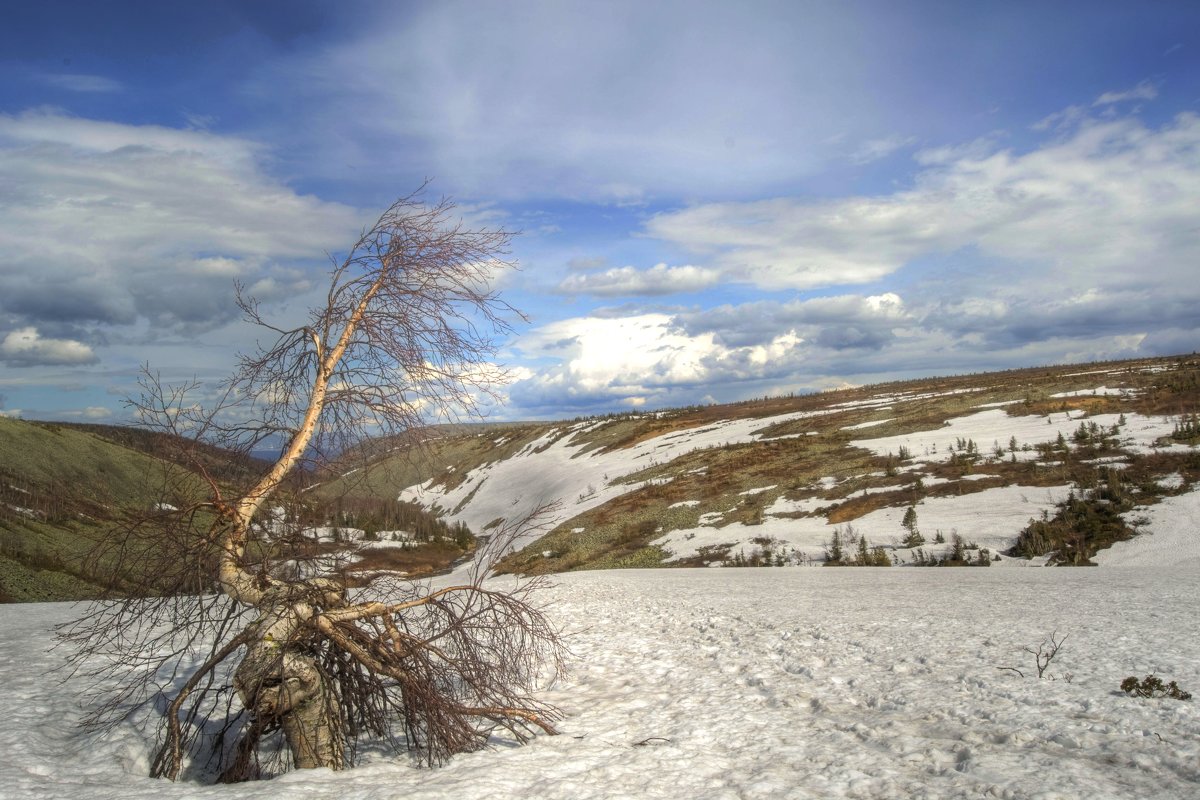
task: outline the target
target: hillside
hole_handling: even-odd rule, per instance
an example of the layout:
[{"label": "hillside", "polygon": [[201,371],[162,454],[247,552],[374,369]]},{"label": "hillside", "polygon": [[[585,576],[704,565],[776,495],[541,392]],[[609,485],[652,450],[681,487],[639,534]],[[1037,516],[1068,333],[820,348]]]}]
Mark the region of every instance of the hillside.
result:
[{"label": "hillside", "polygon": [[[132,427],[22,421],[0,417],[0,602],[83,599],[127,588],[121,579],[125,571],[142,566],[139,558],[115,568],[110,553],[97,545],[114,542],[127,516],[187,507],[206,498],[207,484],[197,472],[197,466],[228,490],[247,483],[268,467],[267,462],[206,444]],[[368,572],[385,570],[427,573],[445,568],[474,548],[473,538],[459,526],[454,530],[413,505],[365,493],[355,486],[339,493],[302,491],[316,479],[301,473],[288,490],[286,519],[272,519],[277,535],[268,554],[275,562],[312,562]],[[346,549],[332,532],[352,531],[356,525],[369,527],[371,537],[380,529],[409,540],[373,550],[368,546],[349,556],[330,558]]]},{"label": "hillside", "polygon": [[1200,478],[1200,422],[1200,360],[1193,356],[1010,371],[895,383],[810,395],[560,422],[442,432],[423,443],[420,457],[406,449],[389,453],[352,479],[382,492],[392,491],[480,532],[546,504],[555,504],[552,531],[507,557],[501,569],[536,574],[589,568],[833,563],[954,564],[1092,563],[1096,552],[1137,535],[1147,509],[1164,498],[1187,493]]},{"label": "hillside", "polygon": [[192,464],[199,463],[214,480],[229,486],[245,480],[265,466],[258,460],[202,443],[185,441],[160,432],[117,426],[25,421],[0,417],[0,602],[76,599],[94,596],[114,585],[113,577],[105,571],[103,562],[85,563],[96,544],[128,512],[144,512],[166,502],[180,505],[203,489]]},{"label": "hillside", "polygon": [[92,596],[102,590],[96,577],[83,571],[82,561],[100,533],[113,522],[121,507],[149,507],[156,499],[162,471],[159,460],[146,452],[118,443],[86,429],[72,425],[42,424],[0,418],[0,601],[61,599]]},{"label": "hillside", "polygon": [[[292,520],[309,534],[303,554],[367,570],[437,571],[449,565],[474,546],[462,525],[479,534],[546,504],[555,504],[547,535],[527,538],[499,565],[502,571],[537,573],[616,567],[820,564],[952,564],[1095,563],[1097,552],[1138,535],[1162,499],[1187,494],[1200,480],[1200,358],[1180,357],[919,380],[809,395],[567,421],[430,428],[422,442],[370,441],[339,471],[296,494]],[[84,556],[122,513],[194,493],[199,487],[189,472],[163,467],[179,460],[179,446],[164,435],[130,428],[23,422],[0,417],[0,601],[93,597],[109,579],[82,566]],[[211,475],[231,486],[254,474],[261,462],[203,446],[194,452]],[[346,556],[342,534],[360,538],[359,553]],[[441,518],[435,525],[407,501],[414,501]]]}]

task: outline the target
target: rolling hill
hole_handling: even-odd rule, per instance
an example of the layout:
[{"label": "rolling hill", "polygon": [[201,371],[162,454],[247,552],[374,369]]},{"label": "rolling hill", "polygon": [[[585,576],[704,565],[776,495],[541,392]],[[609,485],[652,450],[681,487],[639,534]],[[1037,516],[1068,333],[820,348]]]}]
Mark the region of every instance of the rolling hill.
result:
[{"label": "rolling hill", "polygon": [[[925,564],[1092,563],[1097,551],[1137,535],[1145,510],[1166,497],[1187,493],[1199,479],[1200,358],[1177,357],[937,378],[808,395],[766,398],[730,405],[620,414],[597,418],[439,432],[421,444],[422,459],[403,447],[379,458],[352,480],[424,505],[445,518],[484,532],[543,506],[552,506],[551,531],[524,539],[499,568],[528,574],[598,568],[838,563]],[[831,557],[835,534],[843,557]]]},{"label": "rolling hill", "polygon": [[[431,427],[417,443],[370,441],[331,476],[311,478],[304,523],[367,537],[392,527],[432,528],[413,504],[438,516],[442,535],[452,527],[487,534],[500,524],[548,506],[550,525],[519,540],[498,569],[533,574],[599,568],[813,564],[998,565],[1037,563],[1088,564],[1115,542],[1136,538],[1156,503],[1189,493],[1200,480],[1200,358],[1189,356],[924,379],[808,395],[764,398],[735,404],[619,414],[566,421]],[[84,556],[125,510],[142,508],[200,490],[194,474],[163,468],[178,459],[179,445],[162,434],[130,428],[0,420],[0,601],[94,597],[111,579],[84,565]],[[412,550],[379,547],[362,560],[364,568],[437,570],[462,555],[469,543]],[[196,456],[219,481],[234,484],[262,468],[260,461],[202,446]],[[316,548],[323,557],[339,550],[332,535]]]}]

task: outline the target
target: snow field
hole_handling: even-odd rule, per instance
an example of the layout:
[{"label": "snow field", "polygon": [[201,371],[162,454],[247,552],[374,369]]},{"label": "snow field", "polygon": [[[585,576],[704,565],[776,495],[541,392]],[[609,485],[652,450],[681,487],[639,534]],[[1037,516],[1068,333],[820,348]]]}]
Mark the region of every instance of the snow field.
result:
[{"label": "snow field", "polygon": [[[1134,509],[1125,515],[1131,521],[1144,520],[1144,527],[1136,538],[1114,543],[1110,548],[1098,552],[1093,559],[1100,566],[1122,565],[1139,566],[1170,565],[1200,567],[1200,490],[1166,498],[1152,506]],[[1177,487],[1181,479],[1177,473],[1160,481],[1160,486]]]},{"label": "snow field", "polygon": [[[399,498],[449,510],[448,522],[462,521],[477,531],[498,518],[515,519],[546,502],[559,504],[552,526],[643,486],[620,482],[621,478],[655,464],[665,464],[686,453],[702,448],[767,439],[760,432],[783,422],[820,416],[844,408],[879,407],[939,395],[887,396],[841,404],[815,412],[801,412],[756,419],[727,420],[699,428],[672,432],[618,451],[583,453],[585,445],[571,443],[577,425],[564,432],[554,428],[510,458],[472,470],[463,483],[448,492],[430,482],[404,490]],[[972,439],[985,460],[997,445],[1007,451],[1012,437],[1025,449],[1016,451],[1015,459],[1029,462],[1041,456],[1031,447],[1063,437],[1070,443],[1082,419],[1108,430],[1120,423],[1120,445],[1132,454],[1189,448],[1185,445],[1156,446],[1157,441],[1173,431],[1174,419],[1127,413],[1123,425],[1119,414],[1087,416],[1081,411],[1010,417],[1002,407],[1018,400],[988,404],[976,413],[951,419],[937,429],[849,442],[881,456],[897,455],[904,447],[912,457],[897,468],[905,472],[920,470],[923,463],[948,461],[959,443]],[[1009,548],[1027,523],[1066,498],[1069,487],[1054,487],[1049,491],[1017,486],[989,490],[960,498],[928,498],[918,506],[919,526],[927,540],[926,554],[944,555],[953,532],[994,553]],[[809,558],[820,558],[835,526],[820,518],[783,519],[782,513],[810,514],[837,501],[812,498],[798,501],[778,500],[765,511],[762,525],[734,524],[718,528],[728,509],[711,510],[700,516],[698,527],[670,531],[652,542],[669,551],[672,561],[697,555],[701,548],[733,544],[731,555],[743,551],[748,557],[757,546],[750,539],[768,537]],[[849,524],[874,545],[894,546],[902,536],[903,507],[878,510]],[[1113,394],[1120,391],[1103,386],[1066,393],[1062,396]],[[843,430],[867,429],[888,420],[844,426]],[[933,538],[939,528],[948,541],[945,546],[934,545]],[[912,550],[899,553],[907,562],[913,559]],[[771,487],[757,487],[742,494],[765,491]],[[875,487],[866,492],[885,492],[889,487]],[[514,544],[523,547],[535,534]],[[929,486],[942,480],[928,477]],[[962,480],[982,479],[982,473]],[[604,423],[586,425],[588,430]]]},{"label": "snow field", "polygon": [[[670,561],[697,555],[701,547],[737,542],[731,553],[736,554],[741,547],[748,557],[755,546],[749,540],[758,537],[770,537],[811,559],[821,559],[835,529],[840,527],[844,534],[850,525],[857,535],[866,537],[870,545],[895,547],[906,534],[902,521],[908,506],[897,506],[878,509],[848,523],[832,524],[822,516],[787,518],[774,515],[790,512],[810,513],[839,501],[809,498],[801,501],[780,500],[764,510],[763,523],[756,525],[735,523],[719,528],[720,517],[706,514],[699,527],[671,531],[651,542],[671,553]],[[918,528],[926,540],[925,553],[940,556],[949,551],[952,534],[957,533],[967,541],[995,553],[1010,548],[1022,529],[1045,510],[1052,513],[1058,503],[1066,499],[1071,485],[1048,487],[1004,486],[960,496],[928,497],[917,504]],[[912,561],[913,550],[898,548],[897,553],[907,561]],[[933,541],[939,529],[947,543],[938,546]]]},{"label": "snow field", "polygon": [[[1015,437],[1019,446],[1055,441],[1060,433],[1070,442],[1081,421],[1094,422],[1106,430],[1119,423],[1120,414],[1104,414],[1085,417],[1082,412],[1070,411],[1043,416],[1039,415],[1009,416],[1002,408],[991,408],[967,416],[950,419],[941,428],[880,438],[852,441],[851,445],[863,448],[882,456],[898,453],[901,446],[906,447],[915,461],[948,461],[958,440],[974,440],[982,455],[990,455],[994,444],[998,444],[1007,451],[1010,438]],[[1171,435],[1174,423],[1170,418],[1144,416],[1131,413],[1126,415],[1126,423],[1121,429],[1119,437],[1123,448],[1138,452],[1148,452],[1151,444],[1160,437]],[[1032,455],[1018,451],[1018,458]]]},{"label": "snow field", "polygon": [[[629,798],[696,800],[779,798],[1195,798],[1200,792],[1200,722],[1196,702],[1133,699],[1116,690],[1124,676],[1155,673],[1193,692],[1200,686],[1200,638],[1197,634],[1196,569],[1157,568],[1018,570],[744,569],[571,573],[544,594],[553,618],[569,636],[572,669],[541,694],[566,712],[558,737],[541,736],[524,748],[497,740],[495,749],[459,756],[437,771],[370,757],[354,771],[299,771],[269,782],[217,787],[146,779],[150,735],[126,724],[106,736],[82,735],[72,728],[80,685],[45,680],[56,659],[47,626],[70,615],[66,604],[0,608],[6,636],[0,648],[0,793],[6,797],[132,800],[299,798],[353,800]],[[1068,637],[1050,670],[1058,680],[1037,680],[1026,652],[1053,631]],[[1021,667],[1026,678],[996,668]]]},{"label": "snow field", "polygon": [[[767,418],[727,420],[700,428],[663,435],[640,443],[632,447],[611,452],[591,452],[581,457],[586,445],[572,443],[572,436],[562,436],[557,429],[551,430],[511,458],[487,464],[471,471],[460,485],[449,491],[429,482],[405,489],[399,496],[402,501],[414,500],[428,507],[437,504],[451,513],[445,518],[448,523],[465,522],[473,531],[482,531],[488,523],[498,518],[517,519],[546,503],[560,504],[553,521],[554,525],[638,488],[639,484],[614,483],[620,478],[656,464],[666,463],[686,453],[703,448],[760,440],[756,432],[781,423],[829,413],[821,411],[791,413]],[[525,540],[515,543],[518,548],[529,542]]]}]

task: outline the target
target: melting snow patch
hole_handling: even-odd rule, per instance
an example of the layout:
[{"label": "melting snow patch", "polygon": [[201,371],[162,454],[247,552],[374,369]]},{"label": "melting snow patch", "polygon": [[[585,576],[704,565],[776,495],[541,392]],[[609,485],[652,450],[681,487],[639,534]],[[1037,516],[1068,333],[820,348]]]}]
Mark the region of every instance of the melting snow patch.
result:
[{"label": "melting snow patch", "polygon": [[[973,440],[980,449],[994,441],[1006,443],[1014,437],[1021,446],[1056,441],[1060,433],[1068,442],[1078,428],[1080,417],[1108,430],[1119,423],[1120,414],[1104,414],[1089,416],[1081,410],[1044,416],[1031,415],[1009,416],[1003,409],[988,409],[963,417],[952,418],[939,428],[882,438],[851,441],[852,446],[862,447],[882,456],[898,452],[901,446],[907,448],[915,461],[948,461],[960,441]],[[1151,452],[1159,439],[1172,433],[1174,425],[1169,417],[1151,417],[1129,413],[1121,429],[1121,447],[1137,452]]]},{"label": "melting snow patch", "polygon": [[[1167,567],[1161,561],[1120,569],[813,569],[595,571],[561,574],[538,600],[571,644],[570,668],[536,696],[567,711],[557,737],[538,736],[524,748],[499,735],[494,748],[456,756],[438,770],[415,769],[410,761],[363,752],[360,766],[343,771],[302,770],[269,782],[214,786],[147,778],[157,720],[142,717],[93,735],[76,730],[79,700],[90,687],[80,678],[49,682],[45,676],[61,663],[52,630],[76,613],[68,604],[0,605],[0,719],[0,786],[7,797],[89,800],[207,800],[448,798],[631,797],[671,800],[786,797],[807,798],[1143,798],[1195,800],[1200,733],[1196,702],[1130,699],[1115,689],[1124,677],[1153,671],[1195,693],[1200,685],[1200,637],[1180,634],[1196,626],[1196,568]],[[1050,672],[1074,672],[1071,683],[1030,677],[1032,657],[1021,651],[1052,631],[1071,634]],[[1169,527],[1200,515],[1195,494],[1163,501],[1151,541],[1166,539]],[[995,669],[1008,663],[1026,670],[1026,679]]]},{"label": "melting snow patch", "polygon": [[1091,459],[1083,460],[1081,463],[1097,465],[1104,465],[1118,469],[1123,469],[1129,466],[1127,462],[1127,457],[1123,456],[1104,456]]},{"label": "melting snow patch", "polygon": [[1184,478],[1180,473],[1176,472],[1156,479],[1156,483],[1162,488],[1170,490],[1178,489],[1184,485]]},{"label": "melting snow patch", "polygon": [[765,514],[771,516],[781,516],[785,514],[811,514],[821,508],[828,506],[837,501],[816,497],[797,500],[790,500],[780,497],[770,506],[763,510]]},{"label": "melting snow patch", "polygon": [[1140,533],[1132,539],[1115,543],[1109,548],[1098,553],[1092,560],[1101,565],[1148,566],[1175,566],[1200,567],[1200,534],[1195,521],[1200,518],[1200,489],[1183,494],[1166,498],[1152,506],[1135,508],[1123,516],[1139,528]]},{"label": "melting snow patch", "polygon": [[889,418],[880,420],[870,421],[842,427],[841,430],[858,430],[878,426],[893,421],[893,418]]},{"label": "melting snow patch", "polygon": [[770,437],[764,437],[762,441],[777,441],[789,439],[801,438],[820,435],[818,431],[807,431],[809,432],[786,434]]},{"label": "melting snow patch", "polygon": [[[593,450],[578,458],[588,445],[571,443],[570,437],[555,438],[556,429],[527,444],[513,457],[485,464],[470,471],[464,481],[453,489],[427,483],[401,491],[400,499],[417,499],[427,506],[434,505],[461,510],[444,518],[448,523],[463,522],[476,531],[497,518],[513,519],[532,512],[539,506],[557,502],[558,509],[548,523],[557,524],[642,486],[645,482],[620,482],[621,478],[644,468],[649,460],[662,465],[695,450],[763,440],[761,431],[783,424],[830,413],[822,410],[747,419],[722,420],[698,429],[687,430],[645,440],[627,448],[602,452]],[[586,491],[589,486],[601,487],[593,493]],[[528,539],[513,543],[518,547],[528,543]]]},{"label": "melting snow patch", "polygon": [[1134,394],[1134,390],[1126,388],[1113,388],[1101,386],[1096,388],[1088,390],[1076,390],[1057,393],[1050,395],[1053,398],[1065,398],[1091,396],[1128,396]]},{"label": "melting snow patch", "polygon": [[[956,532],[968,541],[995,552],[1011,548],[1020,531],[1044,511],[1051,511],[1066,498],[1071,485],[1048,487],[1004,486],[960,496],[928,497],[917,505],[918,527],[927,540],[925,550],[929,555],[942,556],[950,551],[952,534]],[[732,543],[750,548],[752,539],[765,537],[777,539],[783,546],[811,559],[821,559],[835,528],[847,529],[845,525],[832,524],[822,517],[778,518],[770,514],[804,510],[810,504],[828,505],[832,501],[784,501],[774,504],[760,525],[734,523],[715,530],[702,516],[700,527],[671,531],[652,542],[670,553],[673,560],[695,556],[701,547]],[[871,545],[897,549],[906,532],[902,524],[907,506],[881,508],[849,522],[858,536],[865,536]],[[947,540],[946,544],[936,545],[932,543],[939,529]]]}]

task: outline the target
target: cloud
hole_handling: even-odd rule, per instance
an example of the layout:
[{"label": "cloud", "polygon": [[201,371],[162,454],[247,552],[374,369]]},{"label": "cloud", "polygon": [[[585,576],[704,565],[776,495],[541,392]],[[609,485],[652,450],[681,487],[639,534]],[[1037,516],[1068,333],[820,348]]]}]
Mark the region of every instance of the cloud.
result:
[{"label": "cloud", "polygon": [[59,366],[92,364],[98,360],[91,347],[84,343],[68,339],[43,338],[35,327],[26,327],[9,332],[0,344],[0,359],[10,366],[17,367],[40,366],[48,365]]},{"label": "cloud", "polygon": [[1125,91],[1112,91],[1101,94],[1093,103],[1094,107],[1109,105],[1123,102],[1139,100],[1154,100],[1159,94],[1156,86],[1148,81],[1143,81],[1133,88]]},{"label": "cloud", "polygon": [[1194,283],[1194,253],[1200,249],[1200,229],[1194,214],[1200,203],[1200,116],[1183,113],[1158,129],[1147,128],[1134,118],[1087,123],[1065,140],[1056,140],[1024,154],[1001,149],[932,163],[917,175],[914,187],[885,195],[814,201],[786,198],[740,203],[704,204],[653,216],[646,225],[647,234],[691,251],[699,261],[767,289],[808,289],[867,283],[884,278],[917,259],[973,251],[979,255],[1053,271],[1055,279],[1068,285],[1183,287]]},{"label": "cloud", "polygon": [[515,381],[509,391],[514,416],[600,412],[618,405],[658,408],[795,391],[813,391],[850,381],[859,384],[927,375],[1188,352],[1200,345],[1200,325],[1195,316],[1196,292],[1162,293],[1076,288],[1019,279],[1013,281],[1023,292],[995,286],[1006,273],[987,276],[936,274],[907,293],[849,294],[786,301],[767,300],[672,313],[609,313],[560,321],[533,330],[516,342],[520,352],[550,362]]},{"label": "cloud", "polygon": [[113,412],[109,408],[98,406],[91,406],[78,410],[62,411],[56,412],[56,416],[68,418],[80,418],[88,420],[97,420],[109,418],[113,416]]},{"label": "cloud", "polygon": [[709,204],[657,215],[646,224],[647,234],[686,248],[731,276],[766,289],[803,289],[871,282],[892,273],[908,260],[936,246],[942,223],[926,214],[923,209],[888,198],[865,198],[829,203],[815,203],[787,198],[749,202]]},{"label": "cloud", "polygon": [[268,175],[262,167],[269,154],[251,141],[199,131],[123,124],[83,119],[46,109],[0,117],[0,308],[17,324],[65,323],[89,326],[126,326],[148,320],[158,331],[197,332],[228,322],[237,313],[231,302],[233,277],[265,286],[272,298],[286,298],[308,288],[307,277],[290,265],[323,262],[323,253],[349,241],[362,222],[355,210],[297,193]]},{"label": "cloud", "polygon": [[715,341],[729,348],[762,346],[787,333],[798,333],[802,338],[836,349],[855,347],[876,348],[891,338],[893,330],[916,322],[897,294],[890,292],[875,296],[845,295],[787,302],[767,301],[721,306],[710,309],[679,313],[673,319],[673,325],[690,336],[711,334]]},{"label": "cloud", "polygon": [[559,284],[556,291],[561,294],[575,295],[582,294],[611,298],[617,297],[655,296],[699,291],[717,285],[721,274],[714,269],[691,266],[670,267],[664,263],[660,263],[643,271],[631,266],[610,269],[600,272],[570,275]]},{"label": "cloud", "polygon": [[[334,165],[340,171],[416,170],[439,175],[455,194],[501,197],[558,197],[634,204],[658,196],[735,195],[790,182],[819,170],[824,158],[840,152],[829,140],[837,133],[863,139],[878,127],[854,97],[868,82],[868,59],[860,36],[835,43],[821,26],[847,24],[837,8],[780,5],[769,14],[753,14],[730,4],[709,4],[702,12],[680,3],[628,3],[592,4],[533,2],[519,15],[502,5],[447,1],[380,15],[356,35],[320,48],[306,48],[251,77],[247,91],[265,107],[321,108],[305,125],[282,132],[300,151],[320,150],[315,166]],[[347,137],[345,121],[352,120],[357,136]],[[386,159],[374,144],[388,142]]]},{"label": "cloud", "polygon": [[46,83],[58,88],[81,93],[113,93],[123,91],[124,87],[121,83],[115,80],[101,76],[85,74],[63,73],[42,74],[41,79]]},{"label": "cloud", "polygon": [[915,324],[896,294],[867,297],[855,296],[817,299],[787,304],[760,302],[674,315],[659,313],[579,317],[549,324],[526,333],[516,344],[521,352],[556,362],[517,381],[508,389],[511,401],[526,413],[589,412],[617,404],[655,407],[695,403],[705,396],[718,395],[723,400],[737,399],[769,385],[814,379],[834,358],[862,358],[864,353],[879,351],[894,339],[893,330]]},{"label": "cloud", "polygon": [[864,164],[882,159],[903,148],[912,145],[917,141],[915,137],[903,137],[898,135],[866,141],[860,147],[851,157],[851,161],[858,164]]},{"label": "cloud", "polygon": [[1032,125],[1031,129],[1037,131],[1062,131],[1073,127],[1088,118],[1087,108],[1080,105],[1072,105],[1060,111],[1052,113]]},{"label": "cloud", "polygon": [[563,386],[565,393],[583,396],[637,393],[644,394],[656,385],[697,382],[704,378],[701,362],[712,350],[711,336],[687,336],[670,331],[670,316],[663,314],[642,314],[615,318],[592,317],[574,318],[545,325],[522,336],[518,344],[522,352],[559,359],[563,367],[539,379],[544,383]]}]

